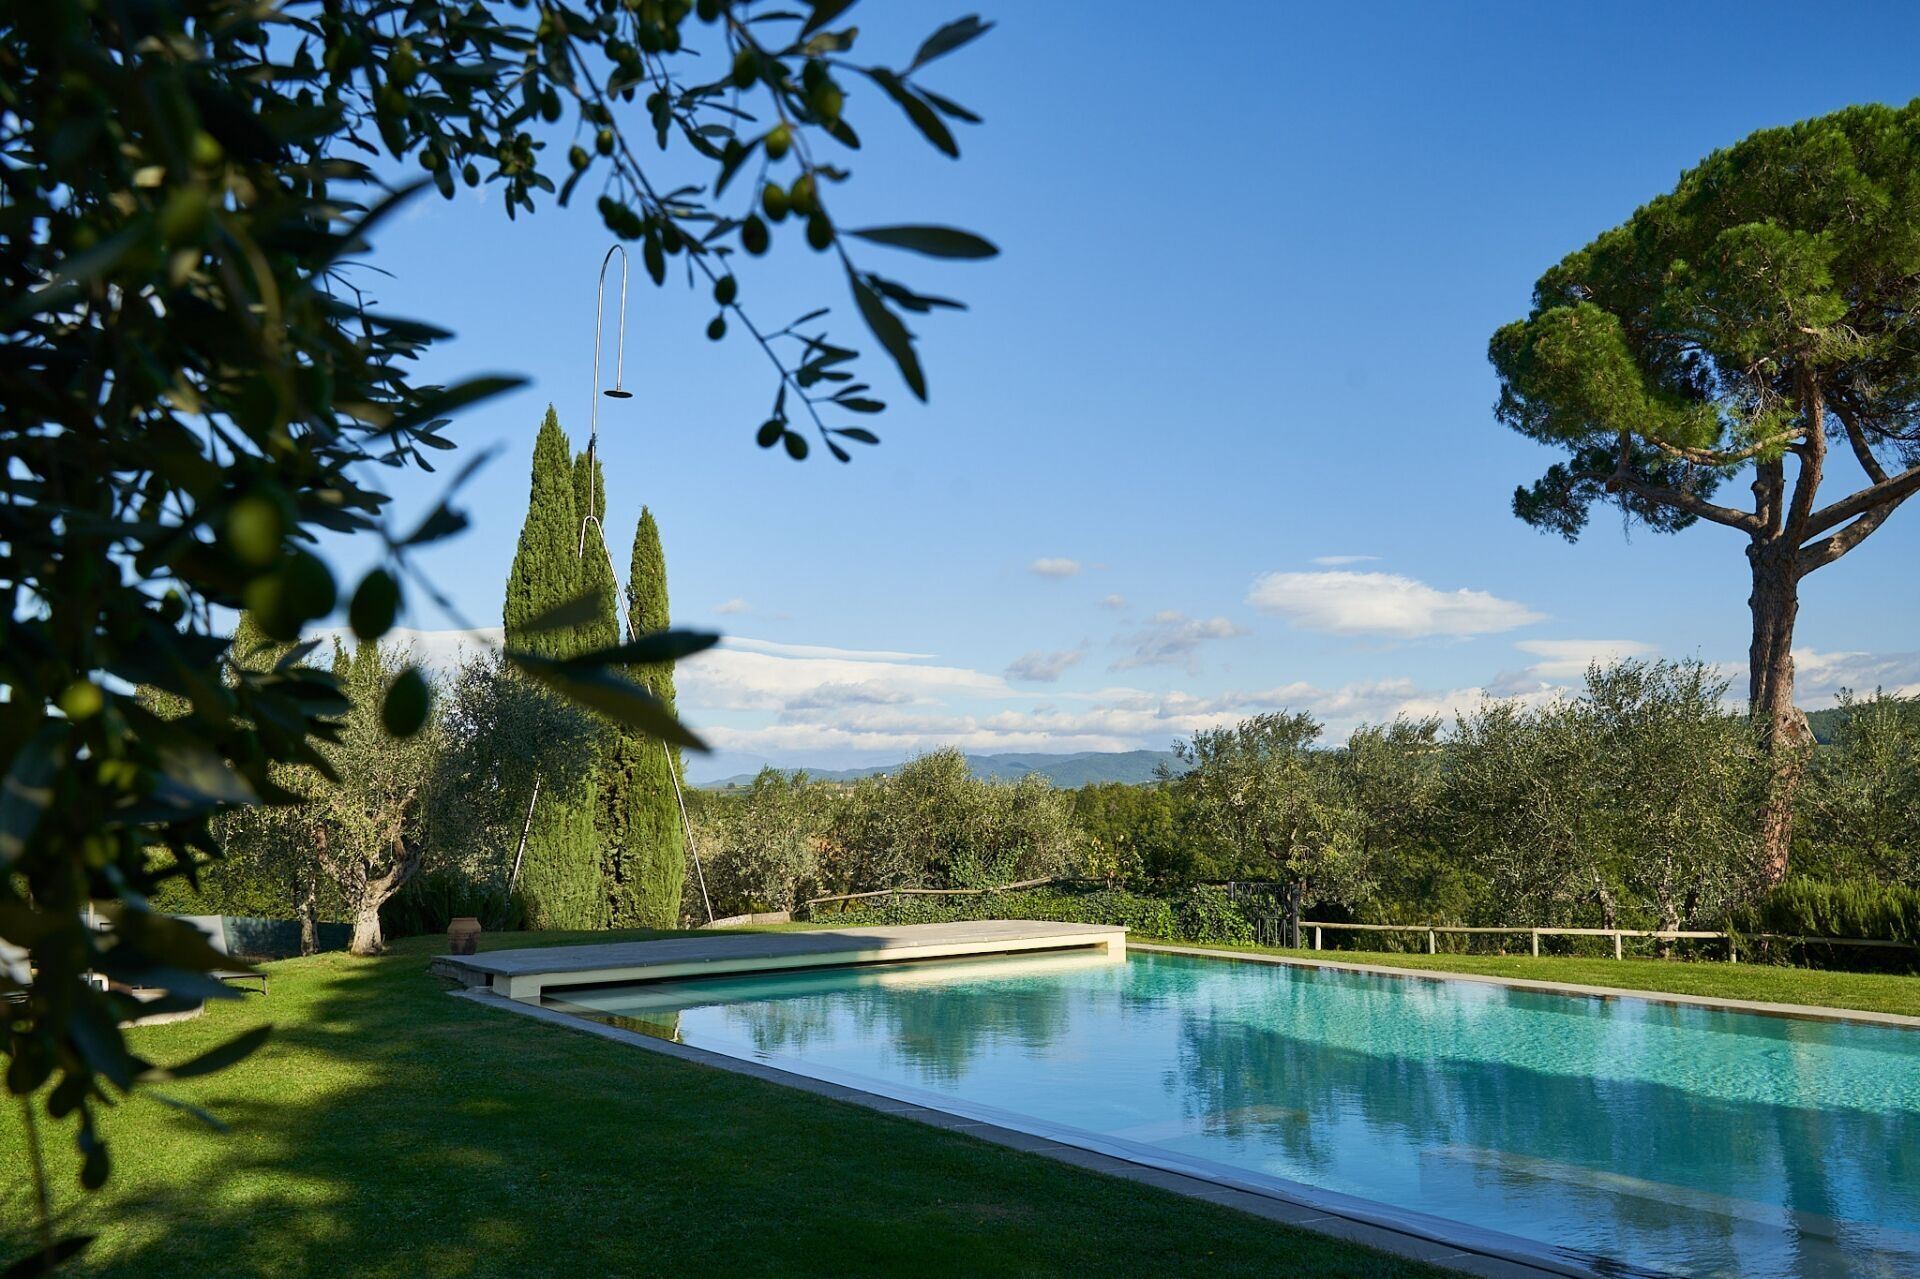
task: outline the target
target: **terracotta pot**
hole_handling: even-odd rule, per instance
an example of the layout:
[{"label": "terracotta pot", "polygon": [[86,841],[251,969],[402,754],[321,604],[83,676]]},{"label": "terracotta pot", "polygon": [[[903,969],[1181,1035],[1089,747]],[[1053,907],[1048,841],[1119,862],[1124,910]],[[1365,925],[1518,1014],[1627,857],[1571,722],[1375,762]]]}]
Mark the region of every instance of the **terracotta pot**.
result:
[{"label": "terracotta pot", "polygon": [[476,953],[478,939],[483,930],[477,918],[473,917],[456,917],[451,921],[448,931],[450,953],[457,955],[471,955]]}]

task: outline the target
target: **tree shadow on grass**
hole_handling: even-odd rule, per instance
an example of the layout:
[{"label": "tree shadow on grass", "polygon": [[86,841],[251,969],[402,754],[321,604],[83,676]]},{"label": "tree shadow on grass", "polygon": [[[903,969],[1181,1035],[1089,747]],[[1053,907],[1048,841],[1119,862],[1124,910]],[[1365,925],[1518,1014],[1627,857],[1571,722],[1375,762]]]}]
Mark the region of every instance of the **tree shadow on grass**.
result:
[{"label": "tree shadow on grass", "polygon": [[55,1157],[68,1228],[102,1235],[76,1273],[163,1279],[224,1275],[565,1276],[647,1274],[1074,1274],[1096,1269],[1214,1275],[1271,1273],[1283,1256],[1290,1274],[1401,1276],[1434,1273],[1343,1244],[719,1071],[698,1068],[453,999],[425,970],[430,939],[416,939],[380,960],[327,955],[275,965],[272,997],[213,1009],[200,1021],[138,1032],[144,1052],[173,1061],[263,1020],[278,1027],[267,1049],[233,1070],[168,1090],[230,1124],[223,1134],[151,1102],[128,1103],[106,1121],[117,1168],[105,1194],[81,1200],[65,1152]]}]

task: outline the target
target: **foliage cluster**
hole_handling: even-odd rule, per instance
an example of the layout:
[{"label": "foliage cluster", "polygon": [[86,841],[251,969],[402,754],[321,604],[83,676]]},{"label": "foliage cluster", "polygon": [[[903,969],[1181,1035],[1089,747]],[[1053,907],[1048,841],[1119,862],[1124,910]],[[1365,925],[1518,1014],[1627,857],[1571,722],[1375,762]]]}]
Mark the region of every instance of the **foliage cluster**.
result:
[{"label": "foliage cluster", "polygon": [[[1232,935],[1269,912],[1355,922],[1717,929],[1755,909],[1789,910],[1790,896],[1768,897],[1756,831],[1768,767],[1749,721],[1728,703],[1726,683],[1701,662],[1624,662],[1592,669],[1576,697],[1493,702],[1461,714],[1450,727],[1428,718],[1360,728],[1337,748],[1318,745],[1319,726],[1305,715],[1274,714],[1198,735],[1182,747],[1193,770],[1153,786],[1090,786],[1072,794],[1065,836],[1047,871],[1072,884],[1162,900],[1182,918],[1150,924],[1156,935]],[[983,883],[952,868],[1001,865],[978,853],[958,859],[952,849],[986,829],[967,793],[993,794],[949,758],[929,757],[888,778],[843,787],[766,770],[745,793],[702,796],[697,820],[720,913],[787,908],[809,896],[895,887],[989,886],[1028,877],[1012,869]],[[1800,797],[1800,861],[1809,872],[1919,888],[1920,827],[1898,817],[1920,792],[1920,705],[1896,696],[1850,698]],[[1014,895],[975,899],[888,898],[865,908],[898,919],[1009,908]],[[1227,880],[1272,884],[1271,896],[1231,899],[1206,885]],[[1822,905],[1819,918],[1851,921],[1873,937],[1865,922],[1891,915]],[[1015,788],[1002,785],[996,801],[1007,806]],[[1779,894],[1810,892],[1798,878]]]},{"label": "foliage cluster", "polygon": [[[376,480],[383,468],[431,468],[454,414],[517,383],[492,376],[437,386],[418,372],[445,329],[381,312],[357,260],[414,187],[391,179],[416,163],[443,197],[491,183],[510,216],[592,191],[607,229],[638,246],[651,279],[699,281],[715,309],[708,334],[747,333],[773,366],[772,410],[755,438],[803,458],[813,437],[836,458],[878,439],[858,422],[885,406],[854,373],[860,353],[827,337],[822,308],[781,327],[748,317],[735,264],[768,251],[782,216],[834,266],[864,327],[917,398],[928,385],[906,317],[957,307],[855,263],[871,247],[963,259],[994,255],[983,238],[941,225],[846,227],[836,217],[846,155],[858,147],[847,90],[856,79],[944,155],[958,155],[952,124],[979,118],[928,86],[929,68],[988,29],[972,16],[946,24],[893,63],[856,60],[847,0],[770,11],[743,0],[517,0],[510,5],[370,0],[172,0],[168,3],[16,4],[0,8],[0,455],[0,580],[10,601],[0,662],[0,933],[30,953],[31,987],[0,977],[0,1035],[8,1093],[73,1129],[86,1187],[104,1184],[110,1164],[94,1115],[138,1084],[239,1059],[259,1034],[168,1073],[132,1053],[118,1027],[128,1017],[227,993],[208,974],[226,962],[191,929],[147,908],[154,892],[219,852],[210,823],[233,807],[298,801],[275,775],[286,766],[326,773],[348,704],[330,673],[293,662],[255,670],[231,659],[222,610],[249,608],[273,640],[292,641],[347,596],[355,635],[377,641],[405,611],[415,548],[462,531],[468,517],[445,500],[414,528],[393,527]],[[627,653],[513,658],[529,675],[643,733],[698,746],[653,694],[618,673],[659,655]],[[380,726],[405,739],[427,721],[427,680],[405,671],[387,681]],[[310,547],[326,531],[369,545],[381,560],[349,594]],[[57,1239],[41,1193],[36,1273],[86,1245]],[[331,818],[404,853],[389,810]],[[162,718],[129,691],[141,685],[186,701],[192,713]],[[363,859],[338,873],[372,889],[385,874]],[[643,135],[670,157],[641,161]],[[159,1008],[126,992],[161,991]]]},{"label": "foliage cluster", "polygon": [[[812,919],[851,926],[946,922],[958,920],[1010,918],[1121,925],[1140,935],[1170,940],[1187,939],[1172,899],[1109,889],[1075,892],[1049,888],[954,897],[892,896],[872,899],[841,912],[814,914]],[[1221,936],[1206,940],[1229,940]]]},{"label": "foliage cluster", "polygon": [[1772,933],[1808,937],[1873,938],[1920,943],[1920,886],[1871,880],[1822,880],[1796,875],[1780,883],[1758,900],[1735,911],[1731,922],[1736,931],[1747,933]]},{"label": "foliage cluster", "polygon": [[1075,873],[1080,842],[1068,797],[1034,775],[1009,784],[972,777],[960,751],[947,749],[919,756],[891,774],[865,778],[848,785],[825,785],[765,768],[741,794],[703,797],[694,815],[695,832],[717,915],[790,908],[808,896],[892,888],[984,888]]},{"label": "foliage cluster", "polygon": [[212,830],[223,852],[195,892],[172,886],[154,905],[178,913],[242,914],[299,919],[309,942],[315,921],[341,919],[354,923],[351,949],[369,954],[382,948],[385,937],[443,931],[455,915],[474,915],[491,929],[525,926],[527,906],[511,882],[536,768],[564,782],[584,776],[595,765],[594,739],[605,727],[526,678],[496,651],[471,654],[449,675],[434,680],[432,707],[420,732],[396,741],[382,730],[380,693],[410,659],[406,650],[392,643],[338,645],[333,667],[352,702],[338,741],[323,748],[334,775],[303,769],[283,781],[304,800],[299,806],[241,808],[216,818]]}]

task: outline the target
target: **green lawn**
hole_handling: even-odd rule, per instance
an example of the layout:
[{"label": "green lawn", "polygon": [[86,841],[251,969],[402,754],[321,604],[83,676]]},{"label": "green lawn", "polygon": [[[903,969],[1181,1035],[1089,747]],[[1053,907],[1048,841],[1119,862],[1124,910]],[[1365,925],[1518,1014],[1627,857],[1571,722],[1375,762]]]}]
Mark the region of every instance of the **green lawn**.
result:
[{"label": "green lawn", "polygon": [[[76,1189],[65,1131],[52,1132],[64,1229],[101,1235],[80,1273],[190,1279],[211,1275],[590,1276],[658,1273],[944,1275],[1162,1274],[1434,1277],[1439,1272],[1230,1211],[747,1078],[686,1064],[449,998],[424,967],[443,940],[421,938],[378,960],[329,955],[272,964],[272,996],[218,1005],[198,1021],[137,1031],[138,1048],[160,1062],[179,1060],[261,1020],[274,1022],[277,1035],[257,1057],[223,1074],[166,1089],[229,1122],[223,1135],[148,1099],[126,1103],[104,1119],[116,1166],[107,1191],[87,1198]],[[16,1254],[30,1214],[17,1110],[0,1116],[0,1236]],[[537,939],[520,935],[487,942],[523,945]],[[597,933],[550,940],[609,940]]]},{"label": "green lawn", "polygon": [[1290,950],[1260,947],[1205,947],[1209,949],[1515,978],[1920,1016],[1920,977],[1878,973],[1853,973],[1742,963],[1583,958],[1387,952]]}]

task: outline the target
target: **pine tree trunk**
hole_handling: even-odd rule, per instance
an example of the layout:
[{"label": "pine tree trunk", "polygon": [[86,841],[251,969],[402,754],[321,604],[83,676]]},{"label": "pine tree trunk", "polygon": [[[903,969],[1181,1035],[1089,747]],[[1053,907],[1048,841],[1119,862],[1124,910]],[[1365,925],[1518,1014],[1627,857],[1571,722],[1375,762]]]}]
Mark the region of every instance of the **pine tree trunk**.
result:
[{"label": "pine tree trunk", "polygon": [[1804,773],[1813,737],[1806,716],[1794,703],[1793,633],[1797,616],[1799,575],[1793,563],[1794,548],[1785,542],[1755,542],[1748,550],[1754,580],[1750,602],[1753,630],[1750,652],[1750,711],[1768,762],[1767,787],[1759,816],[1762,878],[1767,886],[1780,882],[1788,871],[1793,819],[1793,802]]}]

